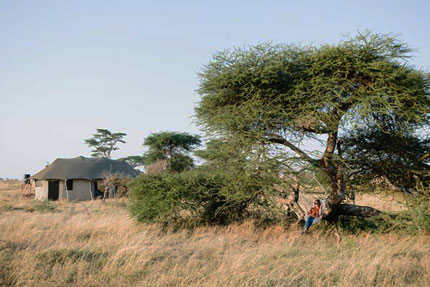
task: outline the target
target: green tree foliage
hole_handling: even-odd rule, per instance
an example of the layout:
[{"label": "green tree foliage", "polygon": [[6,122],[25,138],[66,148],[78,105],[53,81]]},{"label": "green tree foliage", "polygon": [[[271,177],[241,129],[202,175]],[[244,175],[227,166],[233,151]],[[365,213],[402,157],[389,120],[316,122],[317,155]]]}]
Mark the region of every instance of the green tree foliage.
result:
[{"label": "green tree foliage", "polygon": [[127,157],[122,158],[119,160],[122,160],[128,163],[131,167],[135,168],[144,166],[145,164],[144,157],[142,156],[129,156]]},{"label": "green tree foliage", "polygon": [[111,158],[111,152],[120,149],[117,147],[118,143],[127,143],[122,139],[128,134],[119,132],[117,133],[113,133],[106,129],[97,129],[95,134],[93,134],[93,137],[84,141],[92,150],[92,157],[98,157]]},{"label": "green tree foliage", "polygon": [[[165,225],[189,227],[211,224],[226,224],[239,221],[246,218],[252,218],[258,223],[265,223],[268,219],[282,221],[285,214],[278,209],[274,208],[275,204],[269,195],[276,192],[274,184],[283,184],[276,172],[268,173],[261,172],[262,168],[268,170],[275,167],[270,165],[271,161],[260,162],[253,152],[245,154],[242,150],[237,149],[237,143],[231,143],[232,139],[224,139],[213,140],[206,144],[206,149],[194,152],[196,155],[204,159],[206,163],[192,170],[171,173],[167,172],[156,173],[148,172],[135,180],[130,187],[132,201],[131,210],[133,215],[144,223],[157,222]],[[176,162],[172,161],[172,165]]]},{"label": "green tree foliage", "polygon": [[193,159],[188,154],[201,144],[201,141],[199,136],[186,133],[174,132],[161,132],[159,133],[155,133],[145,138],[143,145],[147,147],[148,151],[143,154],[143,159],[146,166],[162,161],[166,162],[166,167],[168,171],[177,172],[192,168],[194,166]]},{"label": "green tree foliage", "polygon": [[240,165],[245,165],[249,159],[243,149],[243,146],[238,143],[233,140],[235,139],[225,138],[216,138],[209,140],[206,144],[204,149],[196,150],[194,153],[194,155],[204,160],[202,167],[207,168],[213,169],[222,168]]},{"label": "green tree foliage", "polygon": [[350,168],[349,173],[349,178],[354,187],[359,186],[364,183],[369,184],[382,184],[376,179],[385,179],[391,184],[407,194],[415,193],[419,183],[428,183],[430,176],[430,159],[427,155],[430,150],[430,139],[420,137],[417,133],[411,132],[398,133],[393,130],[393,126],[382,131],[379,127],[370,127],[357,129],[343,137],[344,147],[345,151],[344,156],[345,160]]},{"label": "green tree foliage", "polygon": [[[430,85],[429,75],[409,64],[411,49],[395,37],[370,33],[364,33],[336,44],[313,47],[301,47],[290,45],[261,44],[244,49],[235,49],[218,52],[200,74],[200,88],[201,100],[196,108],[196,115],[199,123],[210,135],[234,137],[252,143],[244,146],[249,148],[248,152],[261,151],[260,159],[266,159],[283,152],[291,154],[288,158],[299,158],[303,163],[314,164],[325,173],[331,189],[327,202],[326,215],[334,214],[336,210],[347,213],[349,209],[345,206],[338,208],[345,198],[345,166],[342,159],[342,146],[337,136],[358,128],[376,123],[381,116],[409,126],[419,126],[427,123],[429,113],[430,93],[429,89]],[[301,144],[306,140],[321,140],[325,140],[323,151],[319,156],[301,149]],[[364,208],[362,213],[372,214],[372,209]],[[280,161],[279,165],[290,166],[286,161]],[[354,214],[357,214],[358,207],[354,206]]]},{"label": "green tree foliage", "polygon": [[131,204],[130,208],[132,213],[139,221],[147,223],[160,223],[167,226],[193,227],[202,225],[225,224],[239,221],[245,218],[257,217],[259,211],[264,210],[268,211],[264,194],[271,192],[268,187],[273,189],[273,185],[269,186],[266,182],[275,180],[269,178],[255,170],[245,169],[225,171],[220,170],[195,169],[178,173],[163,173],[156,175],[145,174],[134,180],[130,186]]}]

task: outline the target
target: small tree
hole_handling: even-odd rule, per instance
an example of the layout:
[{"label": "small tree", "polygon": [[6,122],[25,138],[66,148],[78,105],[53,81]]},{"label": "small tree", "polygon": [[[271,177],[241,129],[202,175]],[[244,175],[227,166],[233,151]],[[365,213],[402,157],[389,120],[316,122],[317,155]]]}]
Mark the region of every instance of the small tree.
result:
[{"label": "small tree", "polygon": [[85,142],[92,150],[92,157],[98,157],[111,158],[112,151],[118,150],[117,143],[127,143],[122,139],[128,134],[119,132],[117,133],[113,133],[106,129],[97,129],[95,134],[93,134],[93,138],[87,139],[86,138]]},{"label": "small tree", "polygon": [[159,163],[161,161],[165,161],[167,170],[175,172],[179,172],[193,167],[193,160],[188,154],[201,144],[201,141],[199,136],[186,133],[172,132],[161,132],[152,134],[145,139],[143,145],[148,147],[148,151],[144,153],[143,157],[145,165],[148,166],[154,163]]}]

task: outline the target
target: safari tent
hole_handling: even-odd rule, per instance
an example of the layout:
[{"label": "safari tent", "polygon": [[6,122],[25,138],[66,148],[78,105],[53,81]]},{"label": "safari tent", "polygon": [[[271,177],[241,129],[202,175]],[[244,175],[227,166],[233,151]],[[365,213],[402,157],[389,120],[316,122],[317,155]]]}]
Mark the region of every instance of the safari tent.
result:
[{"label": "safari tent", "polygon": [[128,177],[132,178],[137,176],[137,171],[133,169],[130,165],[123,161],[103,158],[87,158],[80,156],[72,159],[60,158],[56,159],[46,167],[31,177],[34,182],[35,188],[35,198],[41,200],[89,200],[95,198],[96,195],[104,191],[103,182],[103,178],[108,174],[115,174],[122,177]]}]

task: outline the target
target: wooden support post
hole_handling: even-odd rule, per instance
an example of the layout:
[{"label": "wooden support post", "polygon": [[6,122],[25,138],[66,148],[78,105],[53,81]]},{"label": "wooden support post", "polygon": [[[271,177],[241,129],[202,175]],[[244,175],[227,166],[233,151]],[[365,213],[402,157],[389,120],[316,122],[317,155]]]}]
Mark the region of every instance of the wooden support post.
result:
[{"label": "wooden support post", "polygon": [[89,183],[90,196],[91,200],[93,200],[92,185],[92,180],[90,180]]},{"label": "wooden support post", "polygon": [[67,180],[64,181],[64,182],[66,194],[67,199],[69,202],[69,193],[67,187]]}]

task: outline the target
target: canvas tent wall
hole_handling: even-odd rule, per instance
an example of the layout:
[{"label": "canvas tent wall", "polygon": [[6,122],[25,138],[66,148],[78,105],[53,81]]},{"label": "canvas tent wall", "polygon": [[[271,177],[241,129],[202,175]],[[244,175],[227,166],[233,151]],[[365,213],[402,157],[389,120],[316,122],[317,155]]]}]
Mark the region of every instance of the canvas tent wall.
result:
[{"label": "canvas tent wall", "polygon": [[90,185],[93,181],[77,179],[71,180],[73,188],[71,189],[66,189],[66,181],[60,180],[38,180],[38,185],[35,190],[35,198],[41,200],[49,199],[56,200],[89,200],[93,198],[94,194],[94,188],[91,188]]},{"label": "canvas tent wall", "polygon": [[36,183],[36,199],[82,200],[88,200],[94,197],[94,183],[102,181],[106,174],[116,174],[122,177],[128,177],[132,178],[137,176],[137,171],[124,161],[114,160],[103,158],[87,158],[80,156],[72,159],[66,159],[58,158],[42,170],[31,177]]}]

